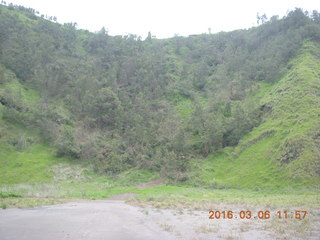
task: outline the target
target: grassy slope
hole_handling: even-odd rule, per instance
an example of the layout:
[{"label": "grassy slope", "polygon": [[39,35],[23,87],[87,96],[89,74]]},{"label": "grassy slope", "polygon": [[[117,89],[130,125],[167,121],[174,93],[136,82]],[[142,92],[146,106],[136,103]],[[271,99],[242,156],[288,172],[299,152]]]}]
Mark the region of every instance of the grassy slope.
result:
[{"label": "grassy slope", "polygon": [[[53,149],[40,141],[38,135],[31,129],[27,129],[22,126],[15,123],[9,122],[2,118],[6,107],[0,104],[0,180],[0,184],[27,183],[42,182],[50,180],[52,175],[49,171],[53,164],[60,162],[64,159],[59,159],[54,156]],[[13,73],[0,65],[2,73],[2,84],[0,84],[0,93],[10,93],[14,97],[18,96],[23,104],[31,105],[39,101],[39,95],[34,91],[29,89],[18,81]],[[24,142],[24,146],[19,147],[17,142]],[[28,138],[31,142],[25,142]]]},{"label": "grassy slope", "polygon": [[[209,157],[203,164],[194,162],[195,169],[200,169],[200,181],[212,187],[233,187],[238,188],[245,187],[254,188],[264,187],[307,186],[319,185],[319,178],[315,171],[319,164],[319,151],[312,138],[312,132],[316,131],[320,111],[319,107],[319,79],[320,71],[319,57],[320,50],[318,45],[311,43],[306,43],[299,56],[290,63],[291,67],[283,78],[274,85],[262,84],[260,90],[254,97],[263,104],[272,108],[271,112],[265,114],[264,122],[243,139],[236,149],[225,149],[224,153],[214,155]],[[15,147],[8,143],[9,139],[25,136],[33,138],[38,137],[30,131],[6,122],[0,118],[0,127],[1,131],[0,146],[0,183],[5,184],[27,182],[42,182],[50,180],[50,175],[48,171],[52,165],[62,160],[54,157],[52,149],[40,142],[33,144],[24,151],[18,151]],[[16,80],[7,69],[4,76],[10,80],[0,86],[0,91],[18,91],[24,102],[35,103],[39,98],[35,92],[27,89]],[[290,163],[281,165],[278,159],[290,152],[290,147],[295,148],[295,142],[305,147],[299,157]],[[182,115],[189,115],[188,108],[184,105],[191,105],[189,103],[177,105]],[[1,106],[0,111],[1,117],[4,106]]]},{"label": "grassy slope", "polygon": [[263,123],[254,129],[240,143],[236,148],[207,158],[204,164],[198,164],[201,171],[200,177],[201,181],[207,184],[220,187],[247,188],[281,188],[291,186],[311,186],[320,187],[320,155],[318,138],[320,109],[320,60],[320,44],[306,42],[299,55],[289,63],[288,71],[281,80],[272,86],[264,84],[256,97],[260,98],[261,104],[266,106],[266,110]]},{"label": "grassy slope", "polygon": [[[117,179],[98,176],[91,172],[89,178],[79,179],[72,178],[55,181],[51,178],[54,173],[50,170],[62,162],[70,167],[66,160],[55,157],[54,150],[39,140],[37,134],[32,130],[7,122],[2,118],[4,107],[0,105],[0,207],[13,206],[30,206],[60,202],[56,198],[104,198],[116,194],[128,192],[140,194],[138,198],[158,206],[175,206],[179,205],[184,208],[201,201],[206,202],[217,202],[244,203],[256,205],[281,206],[298,206],[319,207],[319,191],[315,191],[289,188],[279,191],[272,191],[275,187],[298,186],[319,186],[319,177],[310,176],[310,172],[314,174],[319,164],[319,151],[312,138],[312,132],[316,132],[320,114],[319,109],[320,50],[319,45],[308,43],[297,58],[291,62],[291,68],[281,81],[273,85],[261,83],[261,89],[254,97],[262,103],[272,107],[272,114],[266,114],[265,122],[255,129],[241,141],[240,145],[235,149],[225,149],[223,153],[217,154],[206,159],[204,163],[195,162],[195,168],[200,175],[200,180],[214,189],[207,189],[165,185],[142,189],[138,187],[144,183],[152,181],[158,178],[157,174],[149,171],[141,170],[124,173]],[[39,100],[37,93],[20,84],[11,72],[5,69],[0,64],[0,71],[4,71],[8,82],[0,85],[0,91],[19,91],[23,101],[33,104]],[[280,167],[277,159],[285,149],[282,149],[287,140],[296,137],[306,146],[299,158]],[[176,111],[183,121],[187,120],[193,112],[193,103],[187,99],[183,99],[176,104]],[[31,138],[36,141],[21,152],[16,147],[9,143],[11,139],[19,139],[22,135]],[[261,191],[227,189],[219,190],[215,188],[224,186],[239,188],[265,188]],[[17,15],[30,25],[34,21],[15,11]],[[24,197],[16,198],[7,197],[13,192]],[[262,134],[274,129],[274,135]],[[200,104],[206,100],[199,99]],[[269,191],[264,187],[273,188]],[[5,7],[2,11],[9,11]]]},{"label": "grassy slope", "polygon": [[[316,172],[319,166],[319,150],[314,139],[317,135],[320,113],[319,104],[320,66],[319,62],[320,46],[313,43],[306,43],[299,56],[292,61],[286,75],[278,82],[273,85],[267,84],[261,84],[259,92],[252,98],[261,101],[261,105],[269,106],[273,111],[266,112],[264,122],[244,138],[236,148],[228,148],[222,153],[211,156],[202,163],[194,162],[194,169],[200,176],[200,181],[215,190],[174,186],[159,186],[143,189],[137,187],[146,182],[152,181],[158,178],[157,173],[141,170],[124,173],[117,179],[97,176],[90,171],[89,178],[52,181],[53,172],[49,170],[62,161],[65,165],[67,161],[55,157],[53,149],[40,142],[36,133],[32,131],[8,122],[2,119],[2,113],[5,107],[0,105],[0,186],[0,191],[14,193],[26,197],[69,198],[103,198],[116,194],[128,192],[140,194],[139,198],[159,206],[174,206],[180,203],[184,206],[199,201],[209,201],[271,205],[301,206],[302,205],[318,207],[319,195],[317,191],[303,190],[293,190],[289,187],[302,186],[319,186],[319,176]],[[0,86],[0,91],[19,91],[24,102],[33,103],[37,102],[39,98],[36,92],[29,90],[13,77],[10,71],[6,70],[5,76],[13,78]],[[22,136],[33,138],[35,142],[21,152],[9,142],[13,138],[18,139]],[[31,206],[43,203],[36,200],[14,199],[0,200],[0,202],[9,206],[25,206],[26,201]],[[281,165],[278,159],[289,154],[298,145],[305,146],[298,156],[291,162]],[[177,105],[177,110],[183,119],[190,115],[191,102],[184,102]],[[264,191],[241,190],[216,190],[217,187],[249,188],[254,189],[264,188]],[[11,185],[17,183],[39,183],[37,184],[25,184]],[[284,191],[273,190],[277,188],[282,189],[287,187]]]},{"label": "grassy slope", "polygon": [[[129,191],[132,186],[136,186],[156,179],[158,175],[152,171],[144,170],[137,170],[120,174],[116,179],[96,174],[90,168],[63,158],[59,158],[55,156],[55,148],[49,146],[42,141],[36,129],[27,129],[23,125],[8,121],[4,116],[7,107],[0,103],[0,185],[4,190],[13,188],[15,192],[25,196],[39,195],[48,197],[86,197],[91,198],[106,197],[115,194]],[[23,106],[34,107],[40,101],[40,97],[38,93],[20,82],[12,72],[0,64],[0,96],[5,95],[12,96],[15,102]],[[85,172],[81,179],[75,179],[75,175],[79,175],[79,172]],[[64,111],[63,107],[55,103],[57,107],[61,108]],[[19,141],[25,143],[19,145]],[[1,187],[0,189],[0,199],[1,197]]]}]

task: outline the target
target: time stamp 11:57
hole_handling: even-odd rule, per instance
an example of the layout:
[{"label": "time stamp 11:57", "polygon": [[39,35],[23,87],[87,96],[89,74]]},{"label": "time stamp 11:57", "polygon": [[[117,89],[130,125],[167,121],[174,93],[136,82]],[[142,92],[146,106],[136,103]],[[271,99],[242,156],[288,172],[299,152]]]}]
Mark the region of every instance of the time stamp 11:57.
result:
[{"label": "time stamp 11:57", "polygon": [[235,211],[225,211],[227,210],[221,211],[215,211],[211,210],[210,212],[209,210],[209,219],[268,219],[272,218],[285,219],[304,219],[308,215],[307,211],[301,210],[296,210],[292,211],[280,210],[275,212],[267,211],[269,210],[262,211],[264,210],[254,212],[252,211],[247,210]]}]

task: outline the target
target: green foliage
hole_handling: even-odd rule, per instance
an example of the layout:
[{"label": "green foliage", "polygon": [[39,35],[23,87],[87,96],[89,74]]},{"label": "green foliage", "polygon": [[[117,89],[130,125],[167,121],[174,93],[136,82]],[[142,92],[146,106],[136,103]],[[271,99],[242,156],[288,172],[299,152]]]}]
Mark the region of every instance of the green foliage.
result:
[{"label": "green foliage", "polygon": [[229,153],[212,155],[206,159],[204,164],[197,164],[195,172],[200,172],[199,176],[193,180],[196,184],[204,184],[215,187],[258,188],[282,188],[288,186],[318,186],[320,178],[319,172],[319,128],[318,117],[320,113],[319,103],[319,55],[320,49],[319,45],[311,42],[306,42],[300,52],[299,56],[291,61],[290,68],[279,82],[271,87],[267,86],[259,90],[264,93],[261,100],[262,122],[241,140],[239,144]]},{"label": "green foliage", "polygon": [[[0,184],[9,184],[27,182],[31,183],[49,181],[52,176],[49,170],[53,165],[57,163],[61,160],[54,157],[53,150],[42,144],[34,143],[28,147],[27,151],[18,151],[16,146],[13,146],[9,143],[5,142],[6,137],[1,137],[0,156],[0,162],[1,166],[0,173]],[[12,131],[12,126],[8,129],[12,136],[15,131]]]},{"label": "green foliage", "polygon": [[58,157],[66,156],[67,157],[78,158],[79,156],[80,150],[76,143],[72,128],[65,128],[62,130],[62,134],[60,135],[59,136],[56,142],[57,154]]},{"label": "green foliage", "polygon": [[183,209],[189,208],[202,209],[208,209],[208,203],[223,203],[221,202],[232,204],[247,204],[251,206],[281,207],[303,206],[308,207],[313,207],[318,208],[319,206],[318,200],[320,192],[301,189],[299,190],[294,190],[289,188],[278,191],[276,190],[262,190],[262,191],[243,189],[239,190],[235,189],[210,189],[163,185],[152,188],[145,189],[140,192],[138,199],[144,200],[144,201],[157,207],[171,208],[176,207],[180,207]]},{"label": "green foliage", "polygon": [[152,181],[157,180],[158,176],[158,175],[155,171],[145,170],[128,170],[130,171],[126,171],[118,175],[116,180],[117,184],[121,185],[134,186],[138,186],[142,184],[151,182]]},{"label": "green foliage", "polygon": [[[311,125],[302,125],[312,116],[305,114],[304,106],[317,105],[317,100],[310,94],[304,100],[298,92],[307,93],[310,88],[317,96],[317,87],[301,84],[295,76],[289,76],[290,68],[296,69],[297,63],[291,62],[306,41],[315,42],[320,40],[319,13],[313,12],[310,16],[297,8],[281,19],[275,17],[258,27],[226,33],[200,35],[159,40],[149,37],[144,41],[134,35],[110,37],[104,28],[96,34],[77,29],[75,22],[62,25],[33,15],[35,10],[13,5],[8,7],[0,5],[0,81],[1,125],[34,130],[34,135],[30,137],[20,132],[5,140],[11,149],[12,158],[31,158],[36,144],[30,140],[39,137],[40,147],[45,143],[54,146],[57,156],[77,159],[94,165],[96,170],[109,175],[117,174],[132,168],[153,170],[174,181],[186,181],[194,175],[188,171],[196,159],[202,159],[212,154],[216,156],[230,147],[235,147],[234,155],[242,167],[240,173],[263,182],[271,180],[270,185],[276,182],[266,171],[287,168],[285,177],[292,177],[301,164],[304,170],[299,175],[307,174],[307,156],[311,157],[313,164],[317,164],[315,145],[308,148],[311,139],[304,136]],[[227,181],[234,186],[247,185],[231,175],[238,171],[228,160],[221,161],[222,169],[216,171],[226,176],[211,183],[220,186]],[[297,138],[293,135],[284,138],[287,128],[295,126]],[[308,46],[314,58],[319,55],[317,47]],[[305,64],[305,68],[309,71],[308,76],[300,75],[299,79],[308,80],[312,70]],[[300,90],[295,88],[294,93],[286,95],[291,86],[300,86]],[[278,153],[268,152],[262,142],[270,149],[277,149]],[[245,168],[256,168],[257,172],[248,173]],[[291,149],[301,145],[305,146],[295,152]],[[269,91],[272,86],[278,86],[277,92]],[[272,165],[270,159],[276,160],[279,165]],[[223,166],[231,167],[230,174]],[[277,81],[287,75],[287,80]],[[295,69],[290,74],[298,74]],[[301,116],[294,113],[302,111]],[[278,146],[272,145],[275,140]],[[13,153],[12,147],[18,152]]]},{"label": "green foliage", "polygon": [[24,151],[28,150],[31,144],[32,145],[34,143],[33,139],[29,137],[26,137],[24,133],[23,135],[18,136],[15,138],[10,138],[8,142],[13,146],[15,146],[17,150],[21,152]]},{"label": "green foliage", "polygon": [[105,167],[105,171],[108,172],[115,173],[119,173],[123,171],[128,169],[129,166],[127,165],[126,160],[123,155],[120,155],[114,152],[110,152],[107,158],[106,166]]},{"label": "green foliage", "polygon": [[21,197],[21,195],[13,193],[7,192],[0,192],[0,198],[16,198]]},{"label": "green foliage", "polygon": [[119,126],[120,117],[119,117],[121,109],[121,104],[118,98],[112,90],[108,88],[100,88],[95,96],[90,96],[87,101],[87,104],[93,117],[97,119],[97,123],[103,128],[104,127],[114,127],[118,125]]},{"label": "green foliage", "polygon": [[301,138],[289,138],[285,141],[280,150],[281,154],[278,158],[277,160],[283,165],[284,164],[289,164],[289,163],[298,159],[302,153],[306,145],[308,144],[307,139],[304,139],[300,137]]}]

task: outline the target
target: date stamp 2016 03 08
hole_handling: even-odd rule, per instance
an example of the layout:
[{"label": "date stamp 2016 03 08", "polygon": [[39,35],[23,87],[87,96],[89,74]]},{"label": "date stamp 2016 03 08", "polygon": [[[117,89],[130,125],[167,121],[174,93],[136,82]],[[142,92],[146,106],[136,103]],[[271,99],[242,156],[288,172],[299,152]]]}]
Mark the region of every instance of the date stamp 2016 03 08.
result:
[{"label": "date stamp 2016 03 08", "polygon": [[307,211],[301,210],[297,210],[291,211],[281,210],[274,212],[273,212],[266,210],[264,211],[262,210],[254,212],[249,210],[233,211],[229,210],[228,212],[227,210],[221,211],[216,211],[210,210],[209,213],[209,219],[269,219],[273,217],[273,218],[284,219],[304,219],[307,215]]}]

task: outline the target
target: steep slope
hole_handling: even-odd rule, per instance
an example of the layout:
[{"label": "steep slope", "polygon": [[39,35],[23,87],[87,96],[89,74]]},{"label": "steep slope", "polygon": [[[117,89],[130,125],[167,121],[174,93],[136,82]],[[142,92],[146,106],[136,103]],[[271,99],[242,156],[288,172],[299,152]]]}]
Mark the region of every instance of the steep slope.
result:
[{"label": "steep slope", "polygon": [[[306,153],[317,157],[316,147],[308,148],[309,138],[301,140],[293,138],[300,130],[303,136],[312,128],[298,126],[294,120],[307,121],[311,118],[300,109],[302,115],[296,116],[288,111],[295,108],[284,96],[295,97],[296,93],[289,80],[296,77],[289,75],[278,83],[279,77],[301,66],[293,61],[287,70],[288,62],[295,56],[305,40],[320,42],[320,16],[317,12],[310,14],[296,8],[281,19],[275,17],[257,27],[225,33],[158,39],[148,38],[144,40],[134,35],[112,36],[103,28],[97,33],[77,29],[74,23],[60,24],[35,15],[35,10],[18,6],[0,6],[0,66],[1,150],[0,161],[4,166],[1,180],[8,183],[50,179],[47,169],[62,157],[93,166],[97,172],[106,176],[136,169],[157,172],[163,177],[178,182],[193,180],[188,171],[195,159],[203,159],[214,153],[212,164],[218,164],[213,180],[211,171],[204,171],[203,175],[215,185],[230,186],[254,186],[253,179],[259,185],[275,185],[278,177],[282,182],[291,182],[294,174],[300,179],[307,175],[305,170],[299,172],[295,163],[307,166],[312,162],[316,164],[317,160],[301,160]],[[304,94],[311,86],[302,85],[299,89]],[[230,160],[222,155],[216,156],[220,152],[230,153]],[[303,104],[309,109],[310,102],[303,100]],[[305,152],[298,146],[304,141]]]},{"label": "steep slope", "polygon": [[[45,144],[38,133],[37,129],[26,126],[21,119],[25,119],[32,118],[36,120],[37,116],[32,116],[31,109],[37,107],[40,98],[36,91],[31,90],[21,84],[12,72],[0,64],[0,116],[0,184],[27,183],[43,182],[51,179],[52,172],[50,171],[53,165],[66,160],[55,157],[54,149]],[[29,109],[24,111],[21,109]]]},{"label": "steep slope", "polygon": [[320,182],[320,70],[320,43],[306,42],[296,58],[289,63],[287,72],[277,84],[262,87],[259,94],[253,97],[260,99],[261,109],[263,113],[263,119],[262,123],[241,140],[238,146],[232,150],[225,150],[223,154],[214,155],[208,158],[202,167],[201,179],[215,186],[240,187],[275,187],[298,186],[319,186]]}]

